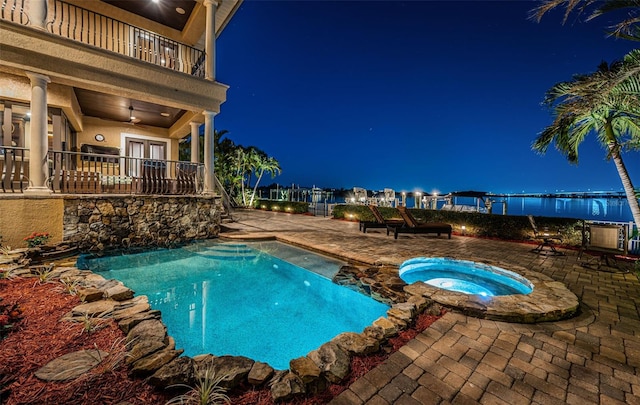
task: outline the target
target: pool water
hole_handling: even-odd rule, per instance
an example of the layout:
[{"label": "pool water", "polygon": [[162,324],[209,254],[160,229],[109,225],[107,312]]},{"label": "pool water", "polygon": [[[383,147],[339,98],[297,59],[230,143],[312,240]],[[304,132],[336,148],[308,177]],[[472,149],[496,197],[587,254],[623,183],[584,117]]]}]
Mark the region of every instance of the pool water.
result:
[{"label": "pool water", "polygon": [[513,272],[498,267],[476,262],[443,258],[415,258],[406,261],[399,267],[399,276],[408,284],[421,281],[438,288],[465,293],[489,297],[516,294],[530,294],[533,290],[533,284],[523,277]]},{"label": "pool water", "polygon": [[[78,266],[89,269],[108,279],[117,279],[140,295],[147,295],[152,308],[160,310],[169,335],[175,339],[177,348],[182,348],[189,357],[204,354],[244,356],[267,363],[277,369],[288,369],[290,360],[305,355],[344,331],[360,332],[380,316],[385,316],[388,306],[352,290],[332,283],[330,279],[344,263],[276,242],[244,243],[222,243],[215,240],[192,244],[180,249],[158,250],[139,254],[79,259]],[[315,271],[309,271],[299,265],[305,265]]]}]

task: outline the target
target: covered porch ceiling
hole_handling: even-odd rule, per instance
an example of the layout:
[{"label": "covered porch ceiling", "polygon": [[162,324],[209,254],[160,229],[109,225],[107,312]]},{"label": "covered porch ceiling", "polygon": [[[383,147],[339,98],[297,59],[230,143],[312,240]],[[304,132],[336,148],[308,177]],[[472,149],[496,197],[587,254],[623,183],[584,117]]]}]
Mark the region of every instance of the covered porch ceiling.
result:
[{"label": "covered porch ceiling", "polygon": [[[89,116],[119,122],[142,126],[150,126],[170,129],[187,111],[165,105],[153,103],[140,99],[136,99],[74,87],[74,91],[83,114]],[[108,7],[116,7],[154,22],[182,32],[184,38],[197,38],[196,46],[201,48],[204,43],[204,7],[201,0],[101,0],[101,3],[106,3]],[[216,16],[216,33],[219,35],[240,5],[243,0],[224,0],[220,2]],[[198,37],[194,37],[195,31],[203,31]],[[136,118],[131,120],[131,116]]]}]

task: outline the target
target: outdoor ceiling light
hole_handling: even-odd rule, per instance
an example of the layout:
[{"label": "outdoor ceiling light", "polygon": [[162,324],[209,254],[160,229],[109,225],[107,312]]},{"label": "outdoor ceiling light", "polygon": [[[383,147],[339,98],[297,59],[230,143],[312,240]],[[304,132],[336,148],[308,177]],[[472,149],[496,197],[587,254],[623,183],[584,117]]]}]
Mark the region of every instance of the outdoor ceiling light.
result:
[{"label": "outdoor ceiling light", "polygon": [[134,109],[132,105],[130,105],[129,108],[129,113],[130,111],[129,117],[129,121],[132,121],[136,119],[136,118],[133,112],[134,112]]}]

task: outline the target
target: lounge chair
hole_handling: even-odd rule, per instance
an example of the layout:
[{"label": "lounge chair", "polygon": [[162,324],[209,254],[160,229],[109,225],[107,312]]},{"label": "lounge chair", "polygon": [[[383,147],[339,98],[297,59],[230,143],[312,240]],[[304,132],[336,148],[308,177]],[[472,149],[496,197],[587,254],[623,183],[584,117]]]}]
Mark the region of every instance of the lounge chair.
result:
[{"label": "lounge chair", "polygon": [[396,220],[392,219],[388,220],[384,218],[378,209],[378,207],[373,205],[368,206],[372,213],[375,219],[374,221],[360,221],[359,227],[361,231],[365,233],[368,228],[385,228],[389,225],[401,225],[405,222],[402,220]]},{"label": "lounge chair", "polygon": [[451,239],[452,227],[450,224],[434,222],[430,223],[419,223],[405,207],[398,207],[398,210],[403,220],[403,223],[399,225],[387,225],[387,236],[393,229],[394,235],[394,239],[397,239],[399,233],[433,233],[440,237],[443,234],[447,234],[449,239]]},{"label": "lounge chair", "polygon": [[[531,250],[532,252],[540,254],[544,252],[550,252],[554,255],[564,255],[564,253],[556,250],[555,244],[562,243],[563,239],[561,235],[556,232],[550,232],[548,228],[544,228],[541,232],[538,228],[534,219],[532,215],[527,215],[528,218],[534,233],[534,238],[540,242],[537,247]],[[545,246],[549,248],[549,250],[545,250]]]}]

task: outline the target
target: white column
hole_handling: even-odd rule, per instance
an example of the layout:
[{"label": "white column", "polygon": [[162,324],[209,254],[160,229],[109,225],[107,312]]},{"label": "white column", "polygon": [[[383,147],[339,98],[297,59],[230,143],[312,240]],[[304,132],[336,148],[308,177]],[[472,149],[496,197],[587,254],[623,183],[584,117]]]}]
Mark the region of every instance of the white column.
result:
[{"label": "white column", "polygon": [[50,190],[45,185],[45,181],[48,169],[47,158],[48,145],[47,136],[48,131],[47,106],[47,85],[50,81],[49,77],[40,74],[27,72],[27,75],[31,82],[31,122],[29,138],[30,139],[29,168],[29,187],[25,190],[25,194],[29,193],[34,194],[50,194]]},{"label": "white column", "polygon": [[219,4],[218,1],[212,0],[204,0],[203,4],[206,8],[206,22],[205,45],[205,79],[215,81],[215,59],[216,54],[215,43],[215,15]]},{"label": "white column", "polygon": [[214,149],[215,145],[214,138],[214,120],[215,112],[209,111],[204,111],[203,113],[205,117],[204,138],[204,168],[205,174],[204,183],[204,194],[214,194],[215,190],[214,169]]},{"label": "white column", "polygon": [[46,30],[46,22],[48,10],[47,7],[48,7],[47,0],[36,0],[30,2],[29,17],[33,27],[39,29]]},{"label": "white column", "polygon": [[191,163],[199,163],[199,131],[200,123],[196,122],[190,122],[191,132],[190,130],[191,138]]}]

